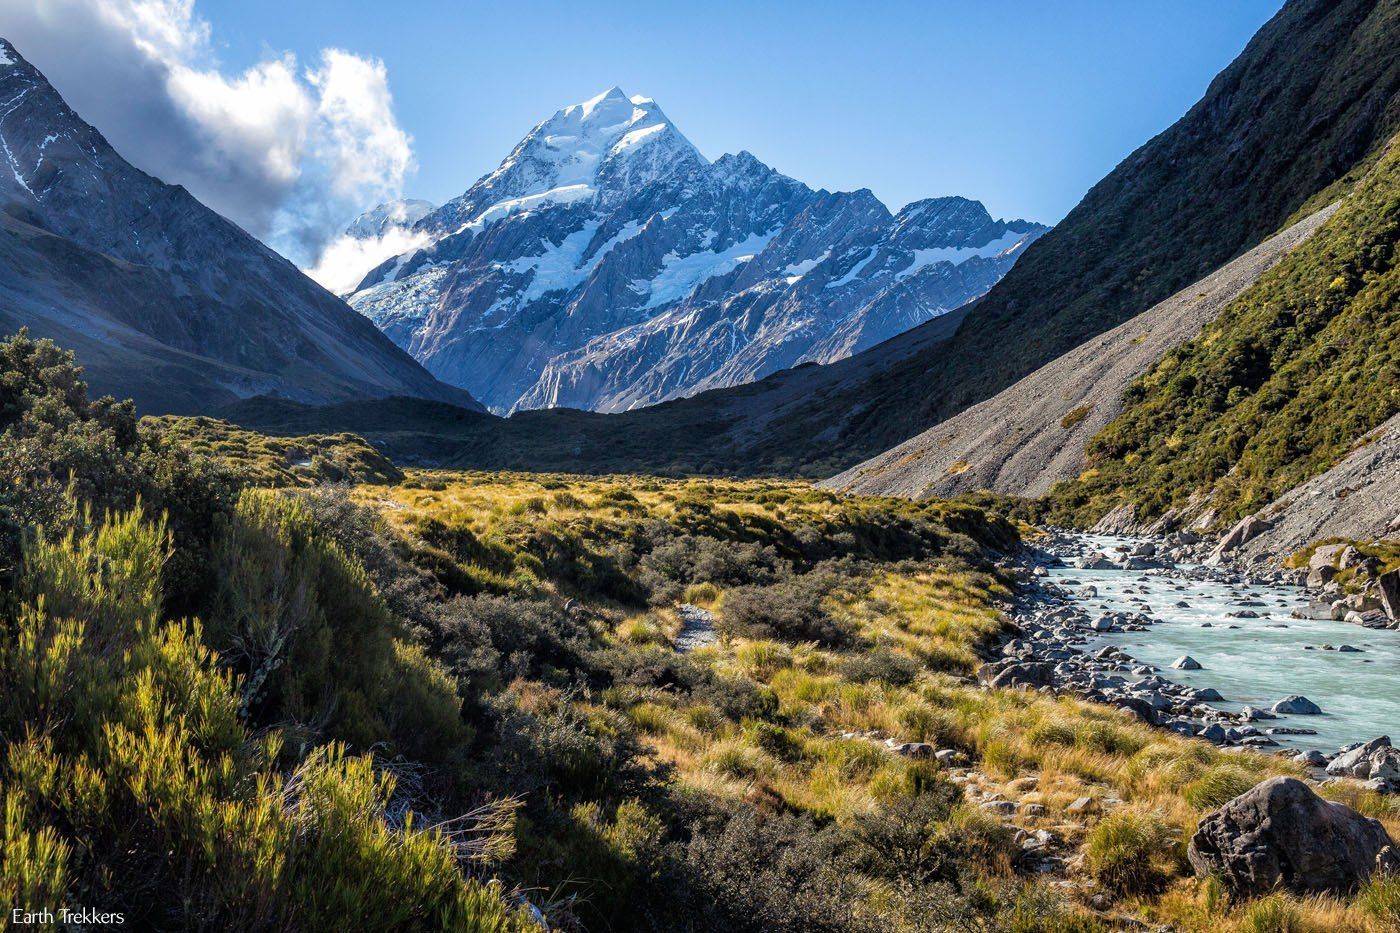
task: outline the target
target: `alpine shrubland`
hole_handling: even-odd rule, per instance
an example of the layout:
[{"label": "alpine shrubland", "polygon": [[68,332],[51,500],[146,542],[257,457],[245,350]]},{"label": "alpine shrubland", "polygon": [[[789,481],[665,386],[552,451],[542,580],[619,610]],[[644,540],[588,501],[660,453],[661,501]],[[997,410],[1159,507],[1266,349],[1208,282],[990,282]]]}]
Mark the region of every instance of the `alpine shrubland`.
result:
[{"label": "alpine shrubland", "polygon": [[[349,483],[287,473],[286,451],[361,450],[355,438],[262,440],[215,421],[137,421],[121,403],[88,399],[71,357],[22,335],[0,346],[8,365],[0,396],[6,563],[0,644],[0,783],[6,799],[2,907],[97,903],[149,928],[317,929],[329,919],[356,916],[369,928],[664,930],[1110,930],[1132,915],[1195,929],[1254,929],[1269,910],[1320,928],[1381,929],[1394,912],[1389,882],[1375,882],[1353,902],[1288,899],[1228,905],[1210,882],[1192,879],[1181,852],[1198,818],[1236,788],[1293,766],[1258,754],[1229,755],[1070,699],[975,687],[969,676],[1007,625],[999,607],[1013,581],[998,565],[1019,534],[999,505],[853,498],[782,480],[665,480],[630,476],[370,470]],[[1016,833],[1051,829],[1076,881],[1066,887],[1028,870]],[[676,651],[683,601],[710,607],[717,638],[696,650]],[[884,737],[954,751],[962,767],[892,751]],[[1396,826],[1398,816],[1382,797],[1342,789],[1349,803]],[[1004,820],[977,804],[1000,792],[1039,804]]]},{"label": "alpine shrubland", "polygon": [[1320,231],[1227,308],[1194,339],[1174,349],[1128,388],[1123,412],[1090,441],[1087,451],[1089,469],[1076,480],[1060,484],[1048,496],[1051,518],[1089,523],[1116,505],[1132,504],[1140,517],[1154,518],[1203,494],[1223,522],[1262,509],[1298,483],[1324,471],[1347,454],[1359,438],[1400,411],[1400,269],[1396,260],[1400,237],[1400,147],[1392,143]]}]

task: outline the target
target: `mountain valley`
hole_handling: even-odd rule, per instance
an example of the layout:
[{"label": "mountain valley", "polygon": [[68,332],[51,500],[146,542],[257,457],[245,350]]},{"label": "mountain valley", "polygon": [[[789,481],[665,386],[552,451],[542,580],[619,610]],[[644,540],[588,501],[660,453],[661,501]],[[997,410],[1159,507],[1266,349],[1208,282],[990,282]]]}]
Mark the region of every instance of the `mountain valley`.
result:
[{"label": "mountain valley", "polygon": [[[359,215],[305,273],[188,194],[128,164],[7,41],[0,46],[0,444],[0,907],[23,919],[78,903],[115,914],[125,929],[308,931],[355,918],[369,929],[789,933],[1112,933],[1385,933],[1400,929],[1400,752],[1392,740],[1400,637],[1400,0],[1284,0],[1186,114],[1124,158],[1056,226],[994,218],[978,200],[935,196],[892,211],[870,191],[817,191],[743,152],[706,159],[651,99],[612,89],[539,122],[494,170],[447,202],[395,197]],[[415,34],[413,55],[443,43]]]}]

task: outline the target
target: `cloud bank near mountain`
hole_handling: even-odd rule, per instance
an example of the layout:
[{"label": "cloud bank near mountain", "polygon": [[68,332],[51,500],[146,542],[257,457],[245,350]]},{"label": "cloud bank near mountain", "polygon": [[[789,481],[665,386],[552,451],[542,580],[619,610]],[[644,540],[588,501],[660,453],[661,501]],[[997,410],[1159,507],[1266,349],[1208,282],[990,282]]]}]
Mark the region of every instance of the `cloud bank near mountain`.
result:
[{"label": "cloud bank near mountain", "polygon": [[196,197],[301,265],[315,265],[344,224],[363,204],[397,197],[414,163],[411,137],[397,123],[384,62],[340,49],[323,49],[312,63],[302,63],[290,52],[272,52],[251,67],[233,70],[220,63],[211,26],[195,10],[193,0],[0,0],[4,32],[51,80],[73,108],[88,117],[129,161],[163,180],[187,187]]}]

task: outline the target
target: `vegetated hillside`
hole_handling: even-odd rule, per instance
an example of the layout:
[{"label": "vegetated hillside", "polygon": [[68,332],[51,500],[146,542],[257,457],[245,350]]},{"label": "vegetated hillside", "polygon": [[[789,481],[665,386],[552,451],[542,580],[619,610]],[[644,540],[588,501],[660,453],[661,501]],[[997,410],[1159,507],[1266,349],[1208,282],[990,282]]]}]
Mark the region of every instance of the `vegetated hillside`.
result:
[{"label": "vegetated hillside", "polygon": [[[22,339],[0,343],[0,736],[0,791],[8,802],[0,898],[37,908],[96,903],[138,929],[320,930],[353,914],[388,929],[734,930],[743,933],[864,933],[969,929],[1107,932],[1142,914],[1184,930],[1257,930],[1281,916],[1304,928],[1357,929],[1394,924],[1399,881],[1376,877],[1354,898],[1221,903],[1215,881],[1192,878],[1178,841],[1221,802],[1294,764],[1250,751],[1234,754],[1127,720],[1115,709],[1018,691],[981,689],[966,678],[1007,625],[997,606],[1009,579],[995,564],[1018,539],[1007,520],[969,504],[842,496],[801,483],[423,471],[353,487],[287,488],[286,456],[312,441],[260,439],[210,419],[135,419],[130,403],[90,402],[70,358],[50,344]],[[1398,828],[1380,795],[1349,786],[1327,791]],[[933,743],[950,762],[925,758],[900,743]],[[1021,800],[1017,814],[998,816],[978,802]],[[1016,831],[1046,830],[1029,854]],[[1073,802],[1100,800],[1101,815]]]},{"label": "vegetated hillside", "polygon": [[1122,411],[1124,391],[1169,350],[1190,339],[1299,244],[1315,233],[1337,207],[1320,210],[1149,310],[1079,346],[994,396],[824,483],[832,488],[873,495],[945,496],[980,490],[1019,496],[1042,496],[1056,482],[1077,477],[1085,468],[1085,444]]},{"label": "vegetated hillside", "polygon": [[989,396],[1090,338],[1149,308],[1280,229],[1307,202],[1318,208],[1336,198],[1331,186],[1343,187],[1362,173],[1358,166],[1400,127],[1400,1],[1387,0],[1292,0],[1258,34],[1182,119],[1131,155],[1104,179],[977,304],[953,340],[907,358],[872,378],[788,413],[781,430],[763,443],[763,451],[812,448],[809,438],[828,424],[844,423],[839,435],[823,446],[852,463],[883,450]]},{"label": "vegetated hillside", "polygon": [[144,413],[200,413],[241,398],[267,393],[317,403],[394,395],[418,396],[473,407],[469,394],[439,382],[357,313],[299,272],[292,264],[176,186],[167,185],[129,165],[6,40],[0,39],[0,149],[7,164],[0,173],[0,336],[28,327],[35,335],[52,338],[79,353],[96,390],[133,398]]},{"label": "vegetated hillside", "polygon": [[1270,525],[1240,548],[1240,558],[1268,557],[1294,553],[1312,543],[1334,538],[1367,542],[1400,537],[1400,413],[1371,432],[1354,443],[1349,453],[1331,469],[1286,491],[1262,511]]},{"label": "vegetated hillside", "polygon": [[306,487],[330,483],[393,483],[403,480],[403,472],[380,451],[360,437],[349,433],[295,437],[267,437],[209,417],[156,416],[143,419],[140,426],[164,443],[177,445],[195,455],[210,457],[256,486],[269,488]]},{"label": "vegetated hillside", "polygon": [[1393,144],[1325,226],[1192,340],[1169,353],[1128,390],[1124,412],[1094,437],[1087,448],[1089,471],[1052,491],[1051,499],[1058,513],[1088,522],[1119,504],[1133,505],[1139,520],[1157,517],[1171,509],[1212,510],[1218,524],[1262,509],[1299,482],[1321,473],[1343,458],[1357,440],[1400,410],[1400,147]]},{"label": "vegetated hillside", "polygon": [[[398,462],[475,469],[565,470],[577,472],[647,472],[665,475],[776,475],[812,477],[829,474],[838,461],[825,459],[803,460],[812,453],[808,446],[759,458],[753,448],[779,429],[789,410],[834,393],[847,381],[867,378],[897,358],[950,336],[967,311],[962,308],[872,350],[827,366],[808,365],[781,372],[761,381],[706,394],[699,405],[684,399],[612,415],[563,409],[518,412],[507,419],[419,399],[396,398],[330,406],[312,406],[283,399],[255,398],[221,409],[218,415],[247,428],[283,436],[351,431],[371,439]],[[838,425],[827,426],[815,440],[833,436]]]}]

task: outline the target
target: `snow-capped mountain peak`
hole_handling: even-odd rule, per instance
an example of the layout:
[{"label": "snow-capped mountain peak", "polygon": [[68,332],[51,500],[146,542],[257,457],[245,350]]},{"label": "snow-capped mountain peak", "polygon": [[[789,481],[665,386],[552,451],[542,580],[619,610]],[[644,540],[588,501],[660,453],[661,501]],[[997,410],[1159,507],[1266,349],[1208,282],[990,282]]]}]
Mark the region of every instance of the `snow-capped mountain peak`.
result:
[{"label": "snow-capped mountain peak", "polygon": [[436,206],[429,201],[418,199],[396,199],[378,205],[358,216],[345,230],[345,236],[358,240],[382,238],[392,229],[400,227],[412,227],[434,210]]},{"label": "snow-capped mountain peak", "polygon": [[445,233],[479,228],[516,210],[540,207],[547,203],[619,202],[643,187],[665,177],[707,164],[696,148],[674,126],[652,98],[629,96],[616,86],[586,101],[568,106],[535,126],[500,165],[459,197],[447,203],[431,220]]},{"label": "snow-capped mountain peak", "polygon": [[495,170],[412,228],[423,244],[386,260],[366,277],[349,300],[439,377],[468,389],[497,411],[560,405],[613,411],[747,380],[808,360],[831,362],[968,302],[994,284],[1044,226],[993,220],[980,203],[959,196],[916,202],[894,215],[869,191],[817,192],[743,151],[707,161],[652,100],[614,87],[537,123]]}]

